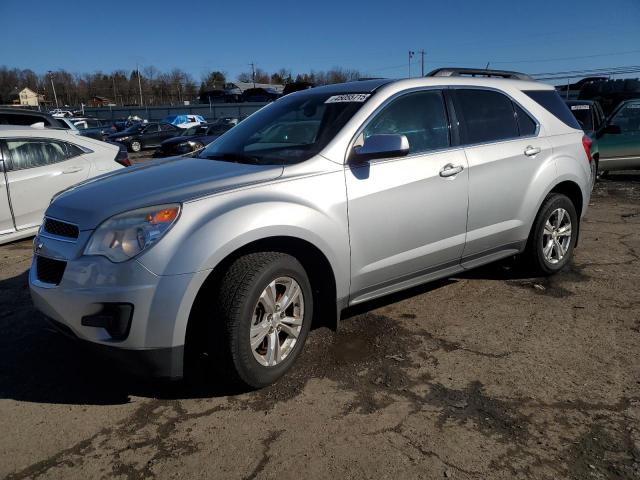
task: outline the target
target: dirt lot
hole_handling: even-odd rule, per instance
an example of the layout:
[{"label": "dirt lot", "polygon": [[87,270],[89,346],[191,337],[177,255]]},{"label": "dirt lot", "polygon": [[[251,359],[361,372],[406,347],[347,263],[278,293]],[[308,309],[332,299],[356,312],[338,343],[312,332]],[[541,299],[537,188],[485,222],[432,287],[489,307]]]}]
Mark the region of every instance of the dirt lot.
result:
[{"label": "dirt lot", "polygon": [[597,185],[573,265],[552,279],[527,278],[509,261],[395,296],[350,313],[337,334],[325,329],[314,330],[295,370],[273,387],[252,393],[232,394],[221,387],[206,397],[174,385],[152,384],[129,378],[50,331],[31,306],[26,281],[31,252],[29,240],[0,247],[0,476],[10,479],[41,478],[271,478],[514,479],[627,479],[640,477],[640,175],[618,175]]}]

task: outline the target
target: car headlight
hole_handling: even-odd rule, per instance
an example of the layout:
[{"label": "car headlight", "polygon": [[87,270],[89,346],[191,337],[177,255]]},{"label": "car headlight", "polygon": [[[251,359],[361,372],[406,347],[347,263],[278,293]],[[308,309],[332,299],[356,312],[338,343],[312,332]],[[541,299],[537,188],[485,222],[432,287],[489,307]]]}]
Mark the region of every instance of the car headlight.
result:
[{"label": "car headlight", "polygon": [[104,256],[117,263],[122,262],[134,257],[158,242],[177,220],[180,213],[180,204],[168,204],[138,209],[113,216],[100,224],[91,237],[84,251],[84,255],[99,255]]}]

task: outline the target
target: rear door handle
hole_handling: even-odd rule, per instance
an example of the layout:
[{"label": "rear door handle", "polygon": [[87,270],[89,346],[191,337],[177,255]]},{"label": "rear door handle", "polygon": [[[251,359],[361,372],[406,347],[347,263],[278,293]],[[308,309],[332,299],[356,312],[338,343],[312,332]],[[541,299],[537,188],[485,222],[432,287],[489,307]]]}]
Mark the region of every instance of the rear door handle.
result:
[{"label": "rear door handle", "polygon": [[524,154],[527,156],[534,156],[542,151],[540,147],[527,146],[525,149]]},{"label": "rear door handle", "polygon": [[84,169],[84,167],[80,166],[71,166],[73,167],[69,167],[62,171],[63,174],[69,174],[78,172]]},{"label": "rear door handle", "polygon": [[454,165],[450,163],[448,164],[447,164],[440,170],[439,175],[442,177],[450,177],[456,175],[461,172],[463,171],[464,167],[461,165]]}]

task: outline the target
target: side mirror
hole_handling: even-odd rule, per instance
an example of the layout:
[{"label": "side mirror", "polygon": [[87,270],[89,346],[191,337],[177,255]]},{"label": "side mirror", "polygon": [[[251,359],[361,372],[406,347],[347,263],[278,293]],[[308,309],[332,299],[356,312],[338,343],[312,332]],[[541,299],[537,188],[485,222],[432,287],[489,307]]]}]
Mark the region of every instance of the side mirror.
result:
[{"label": "side mirror", "polygon": [[405,135],[393,134],[377,134],[366,138],[363,145],[354,149],[351,156],[351,160],[355,163],[360,163],[368,160],[382,158],[389,158],[406,156],[410,150],[409,141]]},{"label": "side mirror", "polygon": [[612,124],[608,124],[603,128],[602,133],[605,134],[609,134],[618,135],[622,133],[621,126]]}]

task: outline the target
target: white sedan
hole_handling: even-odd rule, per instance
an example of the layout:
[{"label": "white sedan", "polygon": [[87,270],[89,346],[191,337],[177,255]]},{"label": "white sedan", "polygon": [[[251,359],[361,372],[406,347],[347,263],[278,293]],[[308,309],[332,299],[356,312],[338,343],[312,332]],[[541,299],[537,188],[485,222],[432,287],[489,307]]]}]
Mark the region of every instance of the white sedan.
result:
[{"label": "white sedan", "polygon": [[70,133],[66,130],[21,126],[0,125],[0,244],[34,235],[42,221],[45,210],[56,193],[87,179],[130,165],[126,152],[120,151],[118,146]]}]

